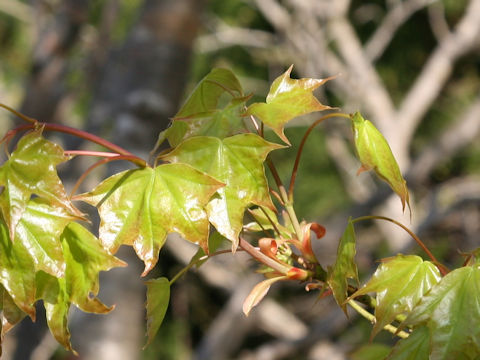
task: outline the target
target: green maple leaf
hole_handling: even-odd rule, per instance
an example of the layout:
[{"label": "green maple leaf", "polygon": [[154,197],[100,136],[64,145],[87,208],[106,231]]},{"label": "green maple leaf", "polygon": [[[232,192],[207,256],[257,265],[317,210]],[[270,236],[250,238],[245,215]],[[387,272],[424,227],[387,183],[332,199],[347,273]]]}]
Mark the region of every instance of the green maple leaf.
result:
[{"label": "green maple leaf", "polygon": [[33,305],[35,301],[35,264],[26,247],[21,241],[11,242],[8,229],[3,219],[0,219],[0,282],[16,304],[23,312],[27,314],[33,319],[35,319],[35,308]]},{"label": "green maple leaf", "polygon": [[[242,118],[246,102],[251,96],[243,96],[243,90],[237,78],[230,70],[218,68],[213,70],[203,78],[195,88],[179,111],[173,118],[172,125],[167,129],[161,132],[156,147],[157,147],[167,138],[170,146],[175,147],[184,139],[194,136],[211,136],[224,137],[245,131],[245,127],[243,123]],[[222,110],[217,108],[220,98],[225,94],[229,94],[232,98]]]},{"label": "green maple leaf", "polygon": [[171,126],[166,130],[164,135],[168,140],[171,146],[175,147],[185,139],[196,136],[212,136],[222,138],[247,131],[243,122],[243,114],[246,102],[251,96],[247,97],[237,98],[232,99],[223,109],[218,109],[205,113],[199,113],[186,118],[174,118]]},{"label": "green maple leaf", "polygon": [[391,352],[386,358],[388,360],[420,360],[429,359],[430,347],[430,334],[429,330],[426,326],[422,326],[415,329],[408,337],[409,338],[399,340]]},{"label": "green maple leaf", "polygon": [[42,270],[56,277],[61,277],[64,275],[65,265],[60,237],[66,225],[75,218],[64,209],[57,206],[52,206],[46,200],[39,198],[35,198],[29,202],[26,210],[17,225],[16,230],[15,241],[20,241],[25,247],[34,261],[36,270]]},{"label": "green maple leaf", "polygon": [[217,193],[210,201],[206,207],[210,221],[220,233],[231,241],[234,249],[238,246],[238,235],[242,229],[244,211],[248,205],[254,204],[274,209],[270,196],[263,166],[263,162],[270,151],[281,148],[281,145],[270,143],[255,134],[240,134],[222,140],[214,137],[197,137],[188,139],[182,143],[170,153],[161,158],[165,160],[177,163],[186,163],[202,171],[223,182],[226,186],[219,189]]},{"label": "green maple leaf", "polygon": [[200,81],[177,113],[173,118],[187,118],[193,115],[201,113],[205,113],[216,109],[219,99],[224,93],[228,93],[233,97],[243,97],[243,91],[241,85],[233,72],[227,69],[219,68],[215,68]]},{"label": "green maple leaf", "polygon": [[434,360],[445,359],[478,359],[480,354],[480,269],[477,265],[456,269],[445,276],[419,302],[401,325],[412,325],[416,326],[425,324],[430,331],[431,337],[430,341],[431,347],[430,359]]},{"label": "green maple leaf", "polygon": [[145,263],[144,276],[152,269],[157,262],[159,251],[165,241],[167,233],[176,232],[189,241],[199,243],[204,249],[208,247],[209,222],[204,207],[212,196],[223,184],[211,177],[185,164],[166,164],[154,168],[146,168],[126,171],[115,175],[107,179],[90,192],[76,197],[78,199],[98,207],[101,219],[99,234],[102,244],[114,254],[122,244],[133,245],[137,254]]},{"label": "green maple leaf", "polygon": [[147,335],[148,337],[146,347],[154,338],[163,321],[165,315],[169,304],[170,296],[170,284],[167,278],[162,277],[157,279],[148,280],[146,283],[147,287],[147,300],[146,304],[147,314]]},{"label": "green maple leaf", "polygon": [[70,343],[70,333],[68,327],[68,315],[71,304],[66,289],[66,283],[65,278],[57,278],[41,271],[37,273],[36,279],[38,294],[38,298],[43,300],[43,303],[46,313],[47,324],[52,334],[57,341],[68,350],[76,354]]},{"label": "green maple leaf", "polygon": [[16,226],[26,208],[32,194],[36,195],[58,205],[63,207],[73,215],[81,218],[82,214],[71,203],[59,178],[56,171],[56,165],[68,160],[60,146],[46,140],[42,136],[42,129],[29,132],[19,140],[17,148],[0,168],[0,185],[5,187],[0,196],[0,207],[9,230],[10,238],[13,240]]},{"label": "green maple leaf", "polygon": [[337,257],[334,266],[328,269],[328,277],[327,281],[333,293],[335,299],[347,316],[346,304],[348,285],[347,278],[354,279],[358,282],[358,272],[355,260],[356,251],[355,246],[356,241],[353,223],[352,223],[350,218],[347,226],[340,240],[337,252]]},{"label": "green maple leaf", "polygon": [[0,325],[1,329],[0,342],[1,343],[3,339],[5,334],[25,317],[26,315],[15,303],[11,297],[5,289],[0,284],[0,298],[1,306]]},{"label": "green maple leaf", "polygon": [[284,127],[286,123],[296,117],[313,112],[326,110],[331,108],[320,103],[317,98],[313,95],[313,91],[332,78],[322,79],[314,79],[310,78],[296,79],[291,79],[290,76],[293,66],[293,64],[286,72],[274,80],[266,99],[266,103],[255,103],[250,105],[247,110],[247,114],[256,116],[265,124],[274,130],[274,131],[285,143],[290,144],[284,133]]},{"label": "green maple leaf", "polygon": [[106,306],[95,297],[92,298],[91,295],[97,296],[99,289],[99,271],[107,271],[115,267],[122,267],[127,265],[125,263],[112,255],[103,247],[97,238],[80,224],[72,222],[65,229],[61,237],[64,256],[66,264],[65,277],[67,294],[70,301],[83,311],[97,313],[106,313],[113,309]]},{"label": "green maple leaf", "polygon": [[366,120],[357,112],[351,116],[355,146],[360,161],[362,165],[358,172],[359,173],[373,169],[380,178],[389,184],[392,189],[400,198],[404,209],[406,203],[410,208],[408,188],[390,148],[386,140],[370,121]]},{"label": "green maple leaf", "polygon": [[374,325],[372,333],[372,338],[386,325],[393,321],[396,316],[410,312],[418,302],[440,279],[440,274],[437,268],[433,263],[426,261],[417,256],[411,255],[399,255],[384,260],[367,284],[352,295],[350,299],[376,291],[377,306],[375,310],[376,323]]},{"label": "green maple leaf", "polygon": [[68,312],[73,303],[82,311],[97,313],[106,313],[114,309],[103,304],[96,296],[99,290],[99,271],[109,271],[113,267],[126,266],[124,262],[115,257],[102,247],[98,239],[81,225],[72,222],[65,229],[61,237],[62,246],[66,264],[65,277],[59,278],[54,277],[42,271],[38,272],[36,277],[37,291],[37,298],[42,299],[45,307],[48,326],[55,339],[67,349],[74,352],[70,343],[70,334],[68,328]]}]

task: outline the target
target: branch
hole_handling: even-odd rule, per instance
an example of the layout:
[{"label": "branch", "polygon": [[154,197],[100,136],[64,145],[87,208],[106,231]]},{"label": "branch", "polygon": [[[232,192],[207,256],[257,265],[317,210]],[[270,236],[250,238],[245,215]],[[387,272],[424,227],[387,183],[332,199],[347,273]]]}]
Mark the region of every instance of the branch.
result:
[{"label": "branch", "polygon": [[393,7],[383,19],[381,24],[377,28],[375,32],[368,41],[365,46],[365,52],[367,57],[371,62],[375,62],[379,58],[380,58],[401,25],[405,23],[415,12],[428,5],[433,1],[430,0],[408,0],[404,1],[399,1],[396,6]]},{"label": "branch", "polygon": [[457,152],[477,139],[480,134],[480,96],[476,101],[469,107],[461,117],[447,128],[437,140],[426,147],[413,164],[409,172],[409,180],[417,184],[423,182],[435,167],[443,161],[452,157]]},{"label": "branch", "polygon": [[416,128],[418,124],[433,102],[437,97],[451,73],[455,62],[458,58],[470,51],[478,44],[478,39],[480,35],[480,0],[471,0],[469,5],[466,10],[464,15],[456,27],[454,32],[450,33],[437,47],[428,60],[417,79],[400,106],[396,123],[401,124],[402,134],[397,136],[406,144],[409,144]]}]

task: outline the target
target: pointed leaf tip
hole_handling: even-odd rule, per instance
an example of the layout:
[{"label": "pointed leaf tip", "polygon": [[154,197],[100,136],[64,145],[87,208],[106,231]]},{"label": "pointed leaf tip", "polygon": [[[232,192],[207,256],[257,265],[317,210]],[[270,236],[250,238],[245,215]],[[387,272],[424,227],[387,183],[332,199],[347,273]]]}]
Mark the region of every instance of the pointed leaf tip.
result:
[{"label": "pointed leaf tip", "polygon": [[327,282],[331,289],[332,289],[333,295],[337,303],[348,317],[346,306],[346,303],[348,295],[348,283],[347,279],[354,279],[358,284],[358,271],[355,261],[356,249],[355,247],[356,241],[353,223],[350,217],[346,228],[340,240],[337,251],[337,258],[334,266],[328,269],[328,277]]},{"label": "pointed leaf tip", "polygon": [[410,255],[397,255],[397,256],[383,260],[381,264],[366,285],[355,292],[349,299],[350,299],[376,291],[377,306],[375,310],[376,323],[374,325],[372,333],[372,338],[386,325],[393,321],[397,315],[405,314],[412,310],[419,300],[442,278],[436,266],[432,263],[424,260],[418,256]]},{"label": "pointed leaf tip", "polygon": [[204,249],[208,244],[209,225],[207,213],[204,208],[214,193],[225,184],[186,164],[163,164],[154,169],[150,168],[130,170],[114,175],[101,183],[92,191],[86,194],[79,195],[77,198],[98,207],[101,220],[99,232],[99,236],[102,243],[113,255],[122,244],[131,245],[137,254],[145,263],[144,276],[154,267],[158,260],[159,252],[165,241],[168,233],[174,232],[178,233],[188,240],[200,244]]},{"label": "pointed leaf tip", "polygon": [[247,297],[244,301],[242,309],[245,315],[248,316],[252,308],[258,305],[268,292],[272,284],[279,281],[283,280],[288,279],[288,276],[280,276],[261,281],[260,283],[256,284]]},{"label": "pointed leaf tip", "polygon": [[333,109],[326,105],[321,104],[313,94],[314,90],[334,77],[323,79],[304,78],[300,79],[291,79],[290,75],[294,65],[291,65],[288,70],[273,81],[265,103],[255,103],[250,105],[247,110],[247,114],[255,116],[272,129],[285,143],[290,144],[284,133],[284,126],[291,120],[299,116],[318,111]]},{"label": "pointed leaf tip", "polygon": [[244,211],[248,205],[254,204],[272,209],[275,209],[270,197],[263,163],[268,153],[283,146],[269,142],[254,134],[241,134],[223,139],[212,137],[195,137],[186,140],[171,152],[161,158],[175,164],[186,163],[227,185],[218,189],[216,194],[211,198],[206,207],[209,220],[222,235],[232,241],[232,249],[236,250],[238,243],[238,237],[243,225]]},{"label": "pointed leaf tip", "polygon": [[357,155],[362,165],[358,171],[357,175],[363,171],[374,170],[377,175],[390,186],[395,193],[400,197],[402,204],[402,208],[404,211],[406,203],[410,210],[409,194],[406,182],[402,175],[398,165],[388,143],[384,137],[380,132],[370,121],[364,119],[360,113],[357,112],[351,115],[352,127]]},{"label": "pointed leaf tip", "polygon": [[162,278],[154,279],[146,281],[147,291],[147,300],[146,304],[147,314],[147,342],[144,347],[144,348],[148,346],[154,338],[162,323],[169,305],[170,295],[170,284],[167,278],[163,277]]}]

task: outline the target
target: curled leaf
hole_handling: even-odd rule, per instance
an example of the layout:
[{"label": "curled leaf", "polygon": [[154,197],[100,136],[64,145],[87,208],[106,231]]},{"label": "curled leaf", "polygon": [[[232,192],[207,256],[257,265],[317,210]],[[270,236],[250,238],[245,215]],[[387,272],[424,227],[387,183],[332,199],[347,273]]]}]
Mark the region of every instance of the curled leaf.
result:
[{"label": "curled leaf", "polygon": [[365,120],[359,112],[357,112],[351,115],[352,125],[356,150],[360,161],[362,165],[358,171],[359,174],[364,171],[373,170],[383,180],[388,183],[394,192],[400,197],[403,210],[406,203],[410,209],[408,188],[397,163],[389,146],[385,138],[380,132],[369,120]]},{"label": "curled leaf", "polygon": [[288,278],[287,276],[280,276],[264,280],[256,285],[255,286],[244,301],[243,306],[243,311],[246,316],[248,316],[252,308],[256,306],[264,297],[268,292],[272,284],[273,284],[279,281],[284,280]]},{"label": "curled leaf", "polygon": [[358,272],[355,260],[356,249],[355,246],[356,241],[353,223],[350,218],[347,226],[340,240],[337,251],[337,258],[334,266],[328,269],[328,277],[327,282],[332,290],[334,298],[347,316],[346,304],[348,285],[347,279],[350,278],[358,282]]}]

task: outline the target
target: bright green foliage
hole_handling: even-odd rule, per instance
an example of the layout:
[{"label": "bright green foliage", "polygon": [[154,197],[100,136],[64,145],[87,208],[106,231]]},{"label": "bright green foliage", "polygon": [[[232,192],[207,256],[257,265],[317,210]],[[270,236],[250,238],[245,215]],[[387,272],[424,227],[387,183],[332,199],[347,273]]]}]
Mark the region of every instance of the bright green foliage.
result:
[{"label": "bright green foliage", "polygon": [[464,359],[479,359],[480,353],[480,268],[476,266],[469,266],[453,270],[438,282],[424,298],[417,305],[402,324],[415,326],[425,324],[429,328],[431,336],[430,342],[432,347],[430,356],[431,360]]},{"label": "bright green foliage", "polygon": [[[160,135],[159,142],[162,142],[164,138],[167,138],[171,146],[175,147],[184,139],[194,136],[217,136],[221,138],[241,132],[245,131],[242,119],[242,114],[249,96],[245,97],[241,86],[235,75],[229,69],[214,69],[202,79],[193,91],[182,107],[174,117],[171,127],[164,131]],[[222,95],[229,94],[232,98],[223,109],[218,109],[217,105]]]},{"label": "bright green foliage", "polygon": [[97,238],[82,226],[76,223],[70,223],[63,233],[61,239],[66,265],[65,277],[66,285],[66,290],[70,301],[82,310],[88,312],[101,313],[105,313],[113,309],[111,307],[107,307],[96,298],[89,295],[97,295],[99,290],[99,281],[98,277],[100,271],[107,271],[115,267],[127,266],[124,262],[111,255],[108,251],[103,248]]},{"label": "bright green foliage", "polygon": [[138,255],[145,263],[144,276],[157,264],[159,251],[165,241],[167,233],[177,232],[190,241],[199,243],[203,248],[207,248],[208,244],[209,223],[204,207],[210,198],[223,184],[209,176],[184,164],[167,164],[154,168],[146,168],[121,172],[105,180],[92,191],[78,196],[77,199],[82,200],[98,207],[101,220],[99,235],[102,244],[114,254],[122,244],[132,245]]},{"label": "bright green foliage", "polygon": [[2,312],[0,316],[0,322],[1,332],[0,336],[3,340],[4,335],[14,326],[22,320],[26,315],[22,310],[17,307],[15,303],[11,297],[5,289],[0,284],[0,301],[1,305],[0,308]]},{"label": "bright green foliage", "polygon": [[83,311],[97,313],[106,313],[114,309],[104,305],[96,296],[99,290],[99,271],[109,271],[113,267],[126,266],[126,264],[109,253],[101,246],[97,238],[82,226],[72,222],[65,229],[61,237],[61,242],[65,260],[65,276],[61,278],[54,277],[44,272],[38,272],[36,277],[37,293],[37,298],[43,300],[46,312],[48,326],[54,336],[65,348],[72,350],[70,343],[70,336],[67,325],[68,315],[71,304],[74,304]]},{"label": "bright green foliage", "polygon": [[3,219],[0,222],[0,282],[20,309],[27,314],[33,319],[35,318],[35,308],[33,304],[35,300],[35,264],[24,244],[20,241],[12,242],[9,237],[8,229]]},{"label": "bright green foliage", "polygon": [[429,330],[426,326],[422,326],[417,328],[410,334],[408,338],[404,339],[398,341],[394,348],[386,359],[389,360],[423,360],[429,358],[430,348],[430,334]]},{"label": "bright green foliage", "polygon": [[334,297],[336,301],[347,315],[346,302],[348,295],[347,291],[348,287],[348,283],[347,279],[353,279],[358,283],[358,272],[355,260],[356,251],[355,246],[356,241],[353,223],[352,223],[350,218],[347,226],[340,240],[338,248],[336,261],[333,267],[329,268],[328,275],[328,284],[332,290]]},{"label": "bright green foliage", "polygon": [[68,328],[68,314],[70,307],[70,303],[67,291],[65,278],[56,278],[44,272],[39,272],[37,275],[37,285],[38,299],[42,299],[45,308],[48,327],[57,341],[69,351],[74,351],[71,346],[70,341],[70,334]]},{"label": "bright green foliage", "polygon": [[322,79],[313,79],[309,78],[299,79],[291,79],[290,76],[293,66],[293,64],[286,72],[274,80],[266,99],[266,103],[255,103],[249,106],[246,114],[258,117],[263,123],[273,129],[276,134],[286,143],[290,144],[284,133],[284,128],[285,124],[294,118],[303,115],[313,112],[332,109],[328,106],[321,104],[312,92],[321,85],[332,78]]},{"label": "bright green foliage", "polygon": [[25,247],[34,261],[36,270],[42,270],[56,277],[60,277],[64,276],[65,270],[65,265],[61,243],[58,240],[66,225],[74,219],[64,208],[50,205],[46,200],[39,198],[35,198],[30,201],[26,210],[17,225],[16,230],[15,241],[20,241]]},{"label": "bright green foliage", "polygon": [[224,93],[228,93],[234,97],[243,97],[243,92],[242,87],[235,75],[229,69],[215,68],[201,80],[190,95],[184,104],[174,117],[175,119],[186,118],[199,113],[204,113],[216,110],[219,99]]},{"label": "bright green foliage", "polygon": [[145,347],[152,341],[159,329],[162,323],[168,307],[170,298],[170,284],[167,278],[161,277],[163,278],[154,279],[146,281],[147,291],[147,301],[146,305],[147,313],[147,334],[148,338]]},{"label": "bright green foliage", "polygon": [[240,133],[246,132],[246,128],[243,120],[244,116],[243,114],[246,102],[250,97],[243,97],[239,98],[233,98],[224,108],[213,111],[195,114],[185,118],[174,118],[172,126],[163,132],[168,139],[171,146],[176,146],[183,140],[195,136],[212,136],[222,138]]},{"label": "bright green foliage", "polygon": [[221,140],[213,137],[195,137],[185,141],[162,159],[177,163],[186,163],[212,176],[225,184],[210,201],[207,206],[208,218],[219,232],[233,242],[233,248],[237,247],[239,234],[242,229],[244,211],[248,205],[253,204],[270,208],[274,208],[270,198],[264,169],[262,164],[269,152],[282,147],[278,144],[270,143],[255,134],[241,134]]},{"label": "bright green foliage", "polygon": [[403,210],[406,203],[409,207],[409,194],[406,182],[403,178],[398,165],[387,142],[383,136],[370,121],[364,119],[359,112],[357,112],[351,116],[356,150],[360,161],[362,165],[358,172],[368,171],[373,169],[378,176],[389,184],[392,189],[401,199]]},{"label": "bright green foliage", "polygon": [[[311,246],[311,230],[320,238],[325,234],[324,226],[296,218],[291,190],[286,191],[275,171],[276,190],[270,188],[265,177],[264,162],[270,152],[285,146],[265,141],[260,127],[257,134],[249,133],[254,127],[245,126],[245,120],[269,126],[285,143],[284,126],[297,116],[328,109],[313,96],[313,91],[329,79],[290,79],[291,67],[273,82],[265,103],[246,104],[249,99],[232,71],[216,68],[202,80],[173,119],[172,126],[161,134],[157,145],[167,139],[173,148],[155,160],[170,162],[153,168],[127,151],[90,134],[63,127],[62,131],[102,144],[118,154],[93,152],[89,154],[106,157],[97,166],[122,155],[121,159],[131,161],[141,168],[121,172],[106,179],[94,189],[75,198],[97,207],[100,216],[99,239],[75,221],[83,218],[81,213],[73,206],[57,174],[56,166],[68,159],[61,148],[42,137],[42,129],[59,130],[62,126],[36,123],[12,130],[12,136],[27,128],[34,129],[19,140],[17,148],[0,168],[0,298],[1,336],[25,316],[35,319],[35,301],[43,300],[49,329],[60,344],[72,351],[68,326],[68,313],[72,304],[86,312],[106,313],[113,309],[98,300],[99,272],[126,265],[113,256],[122,244],[131,245],[145,264],[144,276],[155,266],[168,233],[174,232],[201,246],[190,263],[169,281],[165,277],[147,281],[147,344],[151,342],[163,321],[169,302],[171,285],[187,270],[226,250],[214,252],[227,238],[232,244],[232,252],[239,246],[262,264],[260,270],[267,278],[255,286],[243,304],[243,311],[247,315],[265,296],[273,283],[284,280],[304,282],[308,290],[331,288],[337,302],[344,311],[349,300],[355,298],[376,309],[372,337],[392,322],[407,318],[401,326],[410,326],[414,332],[396,334],[407,338],[398,342],[388,359],[480,359],[480,315],[478,250],[467,255],[466,266],[453,271],[441,279],[437,266],[416,256],[401,255],[385,259],[364,287],[356,291],[350,280],[359,281],[355,262],[356,244],[353,222],[350,218],[339,244],[335,264],[325,272]],[[368,120],[356,113],[350,116],[358,155],[362,164],[360,171],[373,169],[400,196],[403,208],[409,204],[408,189],[385,138]],[[355,354],[356,358],[380,359],[388,355],[384,347],[368,347]],[[259,232],[265,232],[255,248],[250,242],[250,236],[240,237],[242,231],[257,237]],[[280,221],[269,193],[276,195],[283,214]],[[355,309],[371,321],[374,316],[355,304]],[[245,212],[249,207],[252,223],[243,225]],[[368,293],[376,293],[376,301],[368,297]],[[218,231],[210,233],[210,224]]]},{"label": "bright green foliage", "polygon": [[0,206],[5,222],[9,229],[10,238],[14,238],[15,229],[26,208],[32,194],[36,195],[58,205],[63,207],[73,215],[80,217],[81,213],[72,205],[56,172],[56,166],[68,159],[60,146],[46,140],[42,136],[42,128],[31,132],[20,139],[16,149],[9,158],[0,168],[0,185],[5,187],[0,196]]},{"label": "bright green foliage", "polygon": [[354,360],[384,360],[389,353],[390,353],[391,349],[390,347],[382,344],[373,343],[369,343],[360,347],[359,349],[355,350],[355,352],[350,355],[349,359]]},{"label": "bright green foliage", "polygon": [[437,268],[431,262],[423,261],[420,257],[412,255],[399,255],[384,260],[367,284],[353,294],[350,298],[352,299],[358,296],[376,292],[377,306],[375,310],[375,314],[376,322],[373,327],[372,338],[386,325],[393,321],[397,315],[401,315],[411,311],[418,302],[440,279],[440,274]]}]

